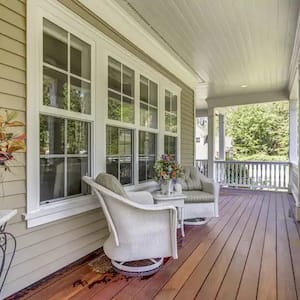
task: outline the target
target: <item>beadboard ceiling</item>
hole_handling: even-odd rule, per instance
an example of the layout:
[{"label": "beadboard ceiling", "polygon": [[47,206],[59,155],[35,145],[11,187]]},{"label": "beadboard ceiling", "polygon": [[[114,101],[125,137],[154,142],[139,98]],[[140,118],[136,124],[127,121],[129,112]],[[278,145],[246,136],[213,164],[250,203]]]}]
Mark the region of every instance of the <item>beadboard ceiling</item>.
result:
[{"label": "beadboard ceiling", "polygon": [[[203,86],[198,88],[199,98],[197,104],[197,108],[204,108],[206,104],[202,100],[206,98],[220,98],[229,96],[277,91],[287,89],[290,63],[294,43],[300,0],[150,0],[116,0],[114,1],[124,9],[149,32],[174,54],[198,76],[200,82],[204,82]],[[245,84],[248,87],[240,87]]]}]

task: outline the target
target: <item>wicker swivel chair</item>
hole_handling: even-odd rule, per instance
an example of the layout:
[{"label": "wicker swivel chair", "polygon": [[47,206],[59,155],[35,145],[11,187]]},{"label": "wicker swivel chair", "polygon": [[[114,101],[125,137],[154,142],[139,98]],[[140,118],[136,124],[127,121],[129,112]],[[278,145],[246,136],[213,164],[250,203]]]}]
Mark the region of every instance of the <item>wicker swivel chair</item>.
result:
[{"label": "wicker swivel chair", "polygon": [[158,206],[153,204],[153,200],[151,194],[147,192],[126,193],[119,181],[113,175],[102,173],[94,180],[84,175],[83,180],[90,185],[98,198],[108,223],[110,233],[108,238],[104,243],[104,252],[111,260],[112,264],[117,270],[124,271],[133,276],[149,274],[156,272],[162,264],[164,257],[170,257],[177,258],[177,213],[175,207],[169,206]]}]

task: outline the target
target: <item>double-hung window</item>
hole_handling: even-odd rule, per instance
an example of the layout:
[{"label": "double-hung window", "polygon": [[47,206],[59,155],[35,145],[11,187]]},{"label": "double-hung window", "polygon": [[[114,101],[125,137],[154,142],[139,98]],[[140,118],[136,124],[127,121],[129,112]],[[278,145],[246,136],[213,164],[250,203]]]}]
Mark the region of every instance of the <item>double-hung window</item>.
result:
[{"label": "double-hung window", "polygon": [[87,189],[81,179],[82,175],[89,175],[91,167],[91,124],[86,117],[91,115],[91,46],[74,35],[44,18],[43,23],[43,92],[39,118],[40,138],[40,202],[45,203],[76,196],[87,193]]},{"label": "double-hung window", "polygon": [[158,109],[158,84],[144,76],[140,74],[140,126],[144,129],[139,131],[139,136],[138,134],[139,144],[139,161],[138,168],[139,182],[143,182],[154,179],[154,171],[153,167],[157,156],[157,140],[158,118],[159,114]]},{"label": "double-hung window", "polygon": [[135,71],[109,56],[108,61],[108,122],[117,122],[117,126],[106,125],[106,171],[119,179],[122,184],[133,184],[134,177],[133,170],[133,138],[134,130],[128,127],[135,123],[135,103],[134,99],[135,83]]}]

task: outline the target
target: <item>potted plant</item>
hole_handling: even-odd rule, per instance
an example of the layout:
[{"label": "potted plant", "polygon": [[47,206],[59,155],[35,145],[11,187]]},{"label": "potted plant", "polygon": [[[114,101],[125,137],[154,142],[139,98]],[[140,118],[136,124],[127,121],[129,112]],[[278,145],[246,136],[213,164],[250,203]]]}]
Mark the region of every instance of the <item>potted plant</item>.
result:
[{"label": "potted plant", "polygon": [[155,175],[155,179],[160,185],[162,194],[169,195],[173,192],[173,188],[174,190],[173,184],[176,183],[177,178],[179,178],[183,176],[183,172],[181,167],[175,159],[175,157],[171,155],[165,154],[163,154],[160,159],[156,161],[154,167]]},{"label": "potted plant", "polygon": [[16,130],[16,127],[24,127],[24,123],[16,120],[17,116],[17,112],[13,111],[9,112],[7,109],[4,116],[0,114],[0,165],[5,171],[9,170],[8,162],[14,159],[14,153],[19,150],[23,151],[27,148],[24,141],[25,139],[25,133],[22,131]]}]

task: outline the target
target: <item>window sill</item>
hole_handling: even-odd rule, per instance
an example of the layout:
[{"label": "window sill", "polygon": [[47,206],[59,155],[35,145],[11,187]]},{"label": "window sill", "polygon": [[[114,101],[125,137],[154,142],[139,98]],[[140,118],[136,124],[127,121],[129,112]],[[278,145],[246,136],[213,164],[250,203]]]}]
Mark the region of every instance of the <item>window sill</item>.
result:
[{"label": "window sill", "polygon": [[100,207],[100,204],[96,196],[90,195],[86,195],[80,197],[74,198],[52,203],[46,204],[41,205],[39,209],[34,211],[23,214],[27,223],[27,227],[29,228],[59,220],[68,217],[75,215],[95,209]]}]

